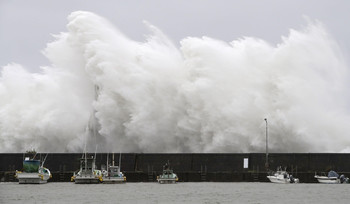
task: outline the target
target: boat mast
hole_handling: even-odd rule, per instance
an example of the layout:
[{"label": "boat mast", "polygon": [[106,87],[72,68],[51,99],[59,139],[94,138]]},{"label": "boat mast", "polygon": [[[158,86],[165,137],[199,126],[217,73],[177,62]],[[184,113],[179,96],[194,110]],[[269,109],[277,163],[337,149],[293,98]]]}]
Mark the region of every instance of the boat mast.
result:
[{"label": "boat mast", "polygon": [[34,160],[37,154],[37,153],[36,151],[32,160]]},{"label": "boat mast", "polygon": [[87,139],[86,137],[85,145],[84,149],[86,150],[84,150],[85,158],[84,157],[85,161],[84,164],[85,162],[85,167],[84,172],[86,177],[87,169],[87,152],[86,148],[87,144],[86,145],[87,141]]},{"label": "boat mast", "polygon": [[[93,173],[95,169],[95,164],[97,148],[96,130],[96,120],[95,113],[96,111],[93,107],[92,116],[92,129],[93,137],[95,140],[96,147],[95,150],[95,154],[92,161],[91,168],[91,173]],[[98,86],[96,85],[94,85],[94,91],[95,97],[94,95],[95,101],[96,101],[98,97]],[[91,126],[91,123],[90,124]]]},{"label": "boat mast", "polygon": [[92,168],[92,172],[94,172],[95,168],[96,155],[97,149],[97,145],[96,143],[95,154],[93,159],[93,163],[92,166],[93,164]]},{"label": "boat mast", "polygon": [[41,167],[43,168],[43,166],[45,162],[48,155],[48,153],[47,153],[42,163]]},{"label": "boat mast", "polygon": [[[84,144],[85,142],[84,147],[84,152],[82,156],[82,159],[84,156],[84,163],[85,167],[83,173],[84,171],[84,173],[86,177],[87,167],[87,134],[85,134],[85,140]],[[83,168],[81,164],[81,169]]]},{"label": "boat mast", "polygon": [[269,169],[268,156],[268,125],[267,118],[264,119],[266,123],[266,159],[265,168],[268,169]]},{"label": "boat mast", "polygon": [[119,162],[118,175],[120,174],[121,168],[121,153],[120,151]]},{"label": "boat mast", "polygon": [[108,173],[108,165],[109,153],[107,153],[107,159],[106,166],[107,166],[106,169]]},{"label": "boat mast", "polygon": [[114,166],[114,154],[113,152],[112,159],[112,166]]}]

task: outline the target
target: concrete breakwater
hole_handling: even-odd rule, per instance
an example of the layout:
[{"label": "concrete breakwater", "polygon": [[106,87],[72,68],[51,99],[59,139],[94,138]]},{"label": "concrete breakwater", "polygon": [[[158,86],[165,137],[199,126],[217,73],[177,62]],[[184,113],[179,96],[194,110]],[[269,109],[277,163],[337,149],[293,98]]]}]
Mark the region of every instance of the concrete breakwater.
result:
[{"label": "concrete breakwater", "polygon": [[[180,182],[199,182],[203,181],[224,182],[266,182],[265,154],[261,153],[212,153],[208,154],[196,153],[170,153],[166,154],[162,153],[121,153],[121,168],[127,178],[127,182],[152,182],[156,181],[156,176],[162,172],[162,167],[168,160],[172,168],[178,175]],[[301,182],[308,183],[312,183],[317,181],[313,177],[316,172],[327,172],[330,170],[334,170],[341,174],[350,177],[350,154],[328,153],[270,153],[269,158],[270,170],[275,170],[278,166],[287,167],[287,171],[299,178]],[[44,166],[50,169],[53,176],[50,182],[65,182],[69,181],[74,172],[79,169],[79,160],[83,154],[80,153],[50,153],[47,158]],[[16,170],[22,170],[23,153],[2,153],[0,156],[0,181],[4,182],[11,181],[15,181],[14,174]],[[107,157],[107,153],[96,153],[96,164],[98,168],[102,168],[106,165]],[[115,165],[118,165],[120,153],[115,153],[114,156]],[[37,159],[41,157],[43,159],[46,153],[36,154]],[[109,154],[110,163],[113,155]],[[93,156],[93,153],[89,153],[88,156]]]}]

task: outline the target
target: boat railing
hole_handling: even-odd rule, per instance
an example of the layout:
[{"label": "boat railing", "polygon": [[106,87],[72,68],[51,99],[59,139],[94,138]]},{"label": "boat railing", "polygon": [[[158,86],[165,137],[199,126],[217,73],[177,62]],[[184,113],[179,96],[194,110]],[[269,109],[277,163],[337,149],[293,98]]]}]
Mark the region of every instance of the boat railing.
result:
[{"label": "boat railing", "polygon": [[[319,172],[315,171],[315,176],[323,176],[328,177],[328,175],[324,172]],[[319,173],[319,174],[318,175],[318,173]]]},{"label": "boat railing", "polygon": [[278,166],[277,169],[277,171],[281,171],[279,172],[285,171],[286,172],[287,171],[287,167],[284,167],[284,169],[282,169],[282,166]]}]

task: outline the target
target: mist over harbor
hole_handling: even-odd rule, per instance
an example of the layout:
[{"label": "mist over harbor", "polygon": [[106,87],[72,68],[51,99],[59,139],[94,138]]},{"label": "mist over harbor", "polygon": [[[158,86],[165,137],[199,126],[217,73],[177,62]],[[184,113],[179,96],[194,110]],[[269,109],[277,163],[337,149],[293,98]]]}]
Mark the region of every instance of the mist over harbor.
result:
[{"label": "mist over harbor", "polygon": [[[271,152],[350,152],[350,131],[349,92],[349,68],[336,41],[321,22],[306,18],[304,27],[299,30],[291,29],[288,36],[283,36],[280,43],[276,45],[257,38],[245,37],[228,42],[208,37],[188,37],[180,41],[179,47],[159,29],[150,23],[144,22],[151,32],[143,42],[134,41],[126,36],[107,20],[91,12],[77,11],[68,16],[67,30],[55,36],[55,40],[47,44],[43,53],[52,64],[41,68],[41,73],[31,73],[22,65],[13,63],[1,68],[0,89],[0,152],[23,152],[30,149],[34,149],[40,152],[82,152],[86,143],[88,151],[109,152],[263,152],[265,148],[265,123],[264,118],[268,118],[269,138],[269,147]],[[93,130],[97,131],[94,137]]]}]

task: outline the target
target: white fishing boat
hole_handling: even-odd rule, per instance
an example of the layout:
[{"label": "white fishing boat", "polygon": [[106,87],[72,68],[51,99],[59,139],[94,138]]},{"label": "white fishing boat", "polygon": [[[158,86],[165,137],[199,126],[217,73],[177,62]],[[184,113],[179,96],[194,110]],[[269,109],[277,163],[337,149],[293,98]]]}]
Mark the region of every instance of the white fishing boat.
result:
[{"label": "white fishing boat", "polygon": [[157,176],[157,179],[158,183],[163,184],[174,184],[178,181],[178,177],[177,176],[170,167],[169,162],[163,166],[163,173],[161,175]]},{"label": "white fishing boat", "polygon": [[272,172],[269,170],[268,153],[268,125],[267,118],[265,118],[266,126],[266,159],[265,166],[268,173],[269,171],[269,175],[266,177],[273,183],[279,183],[283,184],[292,183],[299,183],[299,179],[297,178],[295,178],[286,171],[286,169],[284,170],[283,171],[281,167],[278,167],[276,172]]},{"label": "white fishing boat", "polygon": [[332,177],[322,176],[317,175],[313,176],[318,180],[319,183],[328,184],[336,184],[340,183],[340,180],[336,177]]},{"label": "white fishing boat", "polygon": [[119,162],[119,166],[115,166],[114,163],[114,153],[113,155],[112,164],[113,165],[109,166],[108,159],[108,154],[107,157],[107,170],[102,171],[102,175],[103,175],[102,179],[104,184],[111,184],[124,183],[126,182],[126,178],[122,172],[121,171],[121,155],[120,153]]},{"label": "white fishing boat", "polygon": [[323,173],[320,175],[315,174],[314,178],[316,178],[317,179],[319,183],[328,184],[332,184],[349,183],[349,178],[348,178],[343,175],[339,176],[335,171],[329,171],[327,176],[325,173]]},{"label": "white fishing boat", "polygon": [[28,158],[30,157],[25,157],[24,161],[23,162],[23,170],[21,171],[16,171],[15,177],[19,180],[19,184],[40,184],[47,183],[47,179],[48,181],[52,176],[50,170],[44,167],[43,166],[47,157],[47,154],[42,164],[40,160],[35,160],[35,155],[33,159]]},{"label": "white fishing boat", "polygon": [[281,170],[283,169],[280,167],[278,167],[276,172],[270,173],[272,174],[266,177],[273,183],[279,183],[283,184],[294,183],[299,183],[299,179],[297,178],[295,178],[291,175],[285,170]]},{"label": "white fishing boat", "polygon": [[86,153],[80,160],[80,168],[78,172],[76,174],[75,171],[72,177],[71,176],[71,181],[74,181],[76,185],[77,184],[96,184],[102,182],[102,173],[101,171],[96,169],[95,162],[95,157],[97,156],[88,158],[87,157]]},{"label": "white fishing boat", "polygon": [[122,172],[120,170],[119,166],[109,166],[107,171],[105,172],[103,172],[102,182],[105,184],[123,183],[127,182],[126,181],[126,178]]},{"label": "white fishing boat", "polygon": [[[77,184],[94,184],[102,182],[102,172],[96,168],[95,162],[97,149],[97,144],[96,146],[95,155],[90,157],[89,159],[87,156],[87,146],[88,136],[91,135],[93,139],[94,137],[96,140],[97,128],[97,120],[95,116],[96,111],[97,110],[93,109],[90,118],[85,137],[85,143],[84,152],[81,159],[80,160],[80,168],[78,172],[74,172],[73,176],[71,177],[71,181],[74,181],[76,185]],[[98,94],[98,86],[96,85],[94,86],[95,98],[97,98]]]}]

